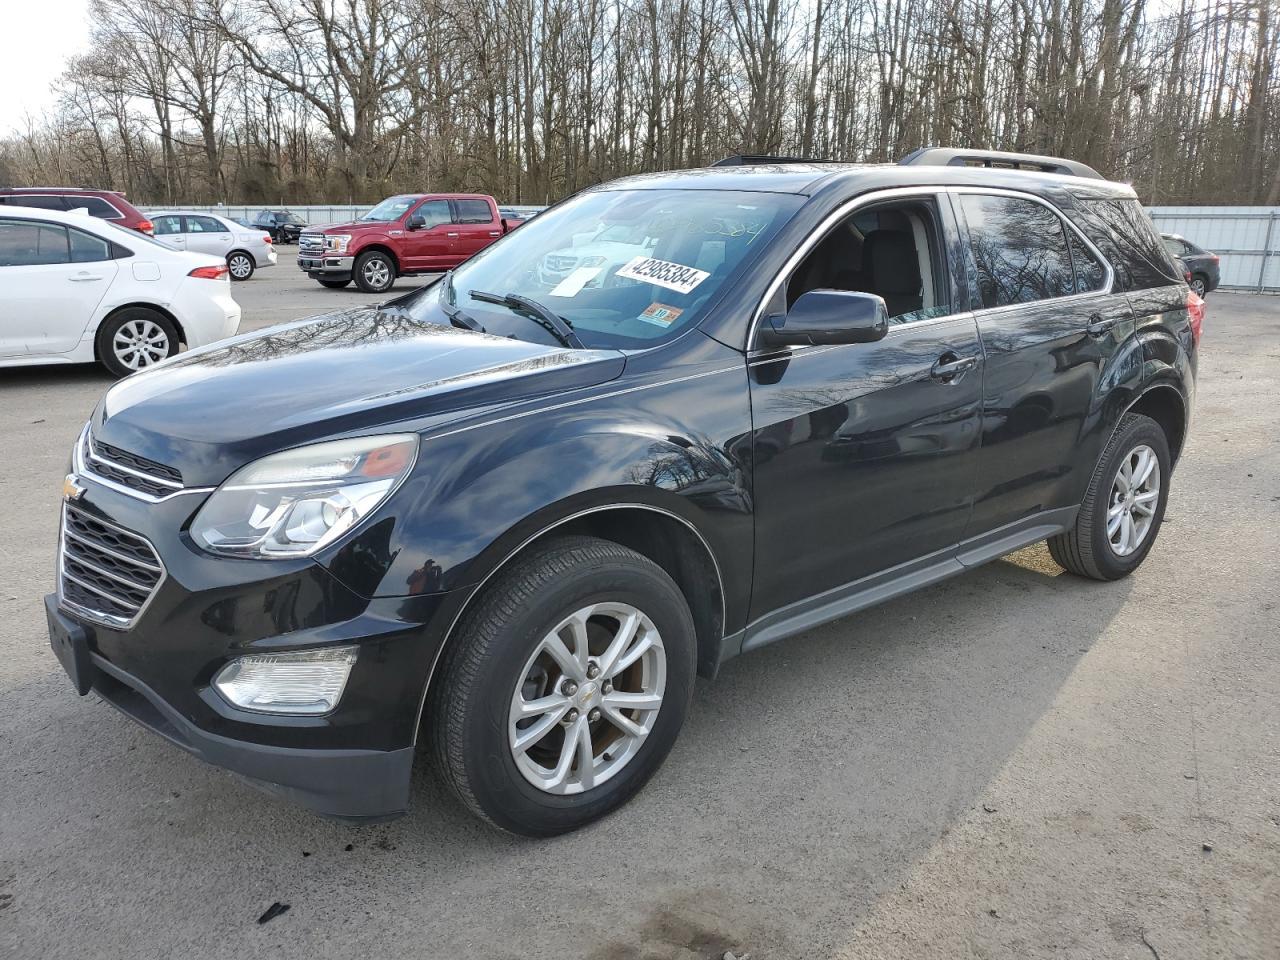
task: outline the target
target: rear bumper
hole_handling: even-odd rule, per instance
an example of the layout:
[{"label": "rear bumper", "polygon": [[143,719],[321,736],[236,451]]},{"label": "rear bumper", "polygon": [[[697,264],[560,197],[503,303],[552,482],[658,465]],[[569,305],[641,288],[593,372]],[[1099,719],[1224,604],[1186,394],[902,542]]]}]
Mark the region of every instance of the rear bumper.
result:
[{"label": "rear bumper", "polygon": [[354,257],[348,256],[300,256],[297,259],[298,268],[309,275],[316,275],[328,277],[348,276],[352,273]]}]

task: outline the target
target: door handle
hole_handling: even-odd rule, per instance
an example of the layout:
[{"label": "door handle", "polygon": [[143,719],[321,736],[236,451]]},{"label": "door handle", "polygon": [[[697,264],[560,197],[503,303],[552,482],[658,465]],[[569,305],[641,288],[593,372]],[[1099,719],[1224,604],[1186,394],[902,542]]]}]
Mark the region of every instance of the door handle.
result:
[{"label": "door handle", "polygon": [[459,233],[455,232],[450,232],[446,235],[451,238],[455,238],[459,236]]},{"label": "door handle", "polygon": [[86,282],[97,281],[103,279],[104,275],[95,275],[81,273],[67,278],[69,281],[76,282]]},{"label": "door handle", "polygon": [[1104,318],[1098,314],[1093,314],[1086,328],[1087,334],[1094,337],[1099,337],[1107,333],[1114,327],[1117,322],[1115,318]]},{"label": "door handle", "polygon": [[931,378],[945,382],[951,382],[978,364],[978,356],[957,357],[953,354],[947,353],[937,360],[930,370]]},{"label": "door handle", "polygon": [[490,231],[489,236],[493,237],[497,237],[501,236],[500,231]]}]

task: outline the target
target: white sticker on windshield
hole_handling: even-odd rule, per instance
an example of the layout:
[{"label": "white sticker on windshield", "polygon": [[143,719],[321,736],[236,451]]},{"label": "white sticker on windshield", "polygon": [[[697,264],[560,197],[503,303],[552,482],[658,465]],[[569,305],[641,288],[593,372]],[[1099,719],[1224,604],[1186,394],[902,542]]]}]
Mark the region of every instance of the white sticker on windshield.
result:
[{"label": "white sticker on windshield", "polygon": [[685,294],[689,293],[710,276],[710,273],[676,263],[642,256],[634,258],[616,272],[617,276],[650,283]]},{"label": "white sticker on windshield", "polygon": [[549,296],[564,297],[574,297],[592,280],[603,271],[604,267],[580,267],[571,272],[554,288],[549,292]]}]

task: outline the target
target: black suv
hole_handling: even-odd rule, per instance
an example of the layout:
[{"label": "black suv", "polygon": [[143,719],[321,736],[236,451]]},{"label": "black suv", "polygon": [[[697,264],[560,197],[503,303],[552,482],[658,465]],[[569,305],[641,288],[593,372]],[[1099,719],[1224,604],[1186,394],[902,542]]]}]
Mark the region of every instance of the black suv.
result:
[{"label": "black suv", "polygon": [[278,244],[297,243],[301,233],[308,225],[303,219],[296,214],[281,210],[263,210],[256,215],[251,225],[269,231],[273,242]]},{"label": "black suv", "polygon": [[658,769],[685,720],[697,673],[710,678],[726,659],[964,571],[1042,539],[1067,571],[1102,581],[1127,576],[1154,546],[1191,410],[1201,312],[1131,190],[1068,160],[930,150],[891,166],[766,162],[633,177],[582,192],[539,216],[433,284],[391,302],[276,327],[189,352],[112,386],[83,429],[64,488],[57,592],[45,600],[53,646],[80,693],[94,692],[182,748],[328,815],[362,819],[403,813],[420,736],[462,803],[507,830],[542,836],[578,827],[623,803]]}]

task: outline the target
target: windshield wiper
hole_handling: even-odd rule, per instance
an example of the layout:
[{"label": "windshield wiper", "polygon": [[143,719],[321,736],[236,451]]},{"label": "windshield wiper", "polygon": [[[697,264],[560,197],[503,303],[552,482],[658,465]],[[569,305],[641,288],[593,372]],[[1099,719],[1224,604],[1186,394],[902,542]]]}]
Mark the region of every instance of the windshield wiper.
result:
[{"label": "windshield wiper", "polygon": [[[460,307],[446,305],[444,297],[440,297],[439,301],[442,310],[453,325],[459,327],[473,331],[483,333],[487,332],[481,324],[463,311]],[[444,290],[452,292],[452,270],[448,270],[440,281]]]},{"label": "windshield wiper", "polygon": [[568,322],[546,306],[531,298],[513,293],[503,295],[474,290],[470,292],[471,299],[505,306],[520,315],[526,315],[545,328],[564,345],[573,349],[588,349]]}]

